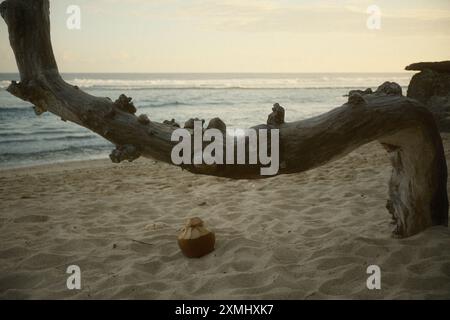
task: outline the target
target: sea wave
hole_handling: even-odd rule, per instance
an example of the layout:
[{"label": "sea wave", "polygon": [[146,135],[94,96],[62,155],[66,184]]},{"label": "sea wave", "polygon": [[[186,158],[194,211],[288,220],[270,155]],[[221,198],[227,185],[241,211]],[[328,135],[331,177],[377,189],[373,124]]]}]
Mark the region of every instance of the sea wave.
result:
[{"label": "sea wave", "polygon": [[22,152],[0,153],[0,168],[19,168],[24,166],[49,163],[53,163],[69,161],[107,158],[108,153],[111,149],[111,145],[102,145],[104,146],[90,147],[71,147],[63,149],[52,150],[31,152]]},{"label": "sea wave", "polygon": [[[294,77],[283,77],[275,78],[271,77],[227,78],[210,79],[206,78],[194,79],[167,79],[163,78],[157,79],[123,79],[83,78],[79,77],[66,80],[71,84],[84,89],[115,90],[136,90],[159,89],[175,89],[179,90],[186,89],[314,89],[337,88],[355,88],[376,87],[386,81],[393,81],[398,83],[402,86],[407,86],[411,78],[410,74],[390,76],[381,74],[379,75],[370,75],[360,76],[350,75],[346,76],[330,75],[302,76]],[[5,89],[9,86],[10,80],[0,80],[0,88]]]},{"label": "sea wave", "polygon": [[149,101],[146,100],[142,105],[139,105],[139,107],[146,108],[156,108],[172,106],[189,106],[193,104],[177,101],[172,101],[157,103],[144,103]]},{"label": "sea wave", "polygon": [[[97,136],[93,135],[84,136],[76,135],[67,135],[69,136],[51,137],[40,138],[26,139],[10,139],[0,140],[0,144],[22,143],[49,141],[57,142],[55,141],[79,141],[86,140],[101,139]],[[0,138],[4,135],[0,134]],[[28,136],[30,135],[26,135],[24,136]]]},{"label": "sea wave", "polygon": [[32,108],[33,107],[26,106],[28,107],[0,107],[0,113],[3,112],[9,112],[13,113],[20,112],[34,112]]},{"label": "sea wave", "polygon": [[23,136],[27,136],[34,135],[32,136],[45,135],[59,135],[57,134],[64,135],[65,138],[68,135],[76,134],[79,132],[72,130],[68,130],[54,129],[48,128],[50,129],[40,129],[34,130],[31,132],[22,132],[12,131],[0,132],[0,138],[6,137]]},{"label": "sea wave", "polygon": [[66,148],[54,149],[51,150],[23,152],[5,152],[0,154],[0,161],[8,159],[22,159],[35,158],[35,159],[44,157],[57,158],[58,153],[60,155],[65,154],[66,156],[75,155],[88,154],[92,152],[105,152],[110,151],[112,144],[105,144],[100,145],[96,146],[70,146]]},{"label": "sea wave", "polygon": [[88,89],[121,90],[171,89],[272,89],[313,89],[336,88],[357,88],[376,87],[387,80],[396,82],[403,86],[407,86],[411,78],[409,75],[387,78],[383,76],[355,77],[340,77],[329,76],[304,78],[300,77],[296,78],[257,78],[217,79],[113,79],[104,79],[76,78],[68,82],[81,88]]},{"label": "sea wave", "polygon": [[2,89],[6,89],[11,83],[11,81],[7,80],[0,80],[0,88]]}]

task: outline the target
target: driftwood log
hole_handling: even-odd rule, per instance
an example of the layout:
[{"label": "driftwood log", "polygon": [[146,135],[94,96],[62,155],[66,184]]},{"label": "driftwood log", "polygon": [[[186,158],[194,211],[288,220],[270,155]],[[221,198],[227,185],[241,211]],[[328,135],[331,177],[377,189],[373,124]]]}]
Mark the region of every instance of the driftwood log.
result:
[{"label": "driftwood log", "polygon": [[[432,225],[448,225],[447,168],[442,142],[431,113],[420,102],[403,96],[401,86],[387,81],[374,92],[370,90],[350,92],[348,102],[343,105],[317,117],[289,123],[284,123],[284,110],[280,105],[275,105],[267,123],[253,128],[258,129],[279,128],[280,140],[280,168],[278,175],[305,171],[322,165],[345,155],[366,143],[377,140],[386,148],[392,163],[393,169],[389,185],[389,197],[387,208],[392,215],[395,226],[393,234],[398,237],[411,236]],[[114,102],[107,98],[95,97],[65,82],[60,76],[53,52],[50,37],[49,0],[7,0],[0,4],[0,12],[8,27],[10,43],[15,55],[21,81],[11,83],[7,90],[15,96],[32,103],[37,114],[48,111],[58,116],[63,120],[73,122],[97,133],[117,146],[110,156],[113,161],[132,160],[142,155],[171,163],[171,151],[175,143],[171,141],[171,134],[178,126],[173,120],[158,124],[145,116],[135,116],[136,109],[129,98],[122,95]],[[185,169],[195,173],[234,178],[254,179],[268,177],[260,175],[260,165],[184,165]],[[219,119],[213,119],[209,126],[224,129],[224,123]]]}]

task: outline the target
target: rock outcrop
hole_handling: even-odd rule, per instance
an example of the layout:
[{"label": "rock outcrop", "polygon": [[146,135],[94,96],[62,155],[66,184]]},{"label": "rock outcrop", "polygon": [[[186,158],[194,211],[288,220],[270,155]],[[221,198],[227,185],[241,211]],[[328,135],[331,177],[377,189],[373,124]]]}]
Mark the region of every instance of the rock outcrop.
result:
[{"label": "rock outcrop", "polygon": [[442,61],[440,62],[424,62],[414,63],[410,65],[405,68],[407,70],[422,71],[426,69],[435,70],[433,71],[440,72],[450,72],[450,61]]},{"label": "rock outcrop", "polygon": [[412,77],[412,78],[408,88],[407,96],[415,99],[426,105],[434,115],[440,131],[445,132],[450,132],[450,61],[444,61],[440,62],[423,62],[411,64],[404,69],[409,70],[421,71]]}]

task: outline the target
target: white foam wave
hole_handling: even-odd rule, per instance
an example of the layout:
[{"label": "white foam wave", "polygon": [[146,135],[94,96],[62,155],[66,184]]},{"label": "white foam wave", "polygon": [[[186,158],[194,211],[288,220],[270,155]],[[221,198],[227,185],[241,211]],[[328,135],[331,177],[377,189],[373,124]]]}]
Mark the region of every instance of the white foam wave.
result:
[{"label": "white foam wave", "polygon": [[0,87],[1,89],[5,89],[10,85],[11,81],[1,80],[0,83]]},{"label": "white foam wave", "polygon": [[68,82],[81,88],[114,89],[136,89],[169,88],[200,88],[224,89],[231,88],[239,88],[258,89],[277,88],[281,89],[286,88],[337,88],[354,87],[358,88],[377,87],[385,81],[394,81],[398,83],[402,86],[407,86],[412,76],[406,75],[388,78],[381,76],[367,76],[363,77],[353,76],[344,77],[340,76],[335,76],[284,78],[248,78],[226,79],[148,79],[144,80],[128,79],[100,79],[78,78],[68,81]]},{"label": "white foam wave", "polygon": [[[412,76],[408,74],[391,77],[381,74],[379,75],[363,75],[365,76],[352,75],[346,76],[322,75],[302,77],[270,78],[272,77],[248,78],[201,79],[111,79],[89,78],[77,78],[68,80],[69,83],[85,89],[133,89],[177,88],[182,89],[194,88],[202,89],[206,88],[217,89],[237,88],[252,89],[265,89],[272,88],[277,89],[316,88],[363,88],[370,87],[375,88],[385,81],[393,81],[398,83],[402,86],[407,86]],[[0,80],[0,88],[5,89],[9,86],[10,81],[4,80]]]}]

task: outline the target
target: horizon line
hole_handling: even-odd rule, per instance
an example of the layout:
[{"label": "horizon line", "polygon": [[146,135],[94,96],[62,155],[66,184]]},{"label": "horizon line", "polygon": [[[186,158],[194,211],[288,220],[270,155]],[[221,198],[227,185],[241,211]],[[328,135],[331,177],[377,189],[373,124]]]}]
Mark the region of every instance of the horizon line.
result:
[{"label": "horizon line", "polygon": [[[341,74],[345,73],[350,74],[361,74],[368,73],[375,74],[398,73],[413,73],[419,71],[411,70],[404,70],[400,71],[332,71],[330,72],[320,71],[304,72],[306,71],[294,72],[232,72],[234,71],[226,72],[175,72],[171,71],[167,72],[136,72],[130,71],[118,72],[114,72],[106,71],[108,72],[96,71],[59,71],[60,74]],[[19,74],[19,71],[0,71],[0,74]]]}]

